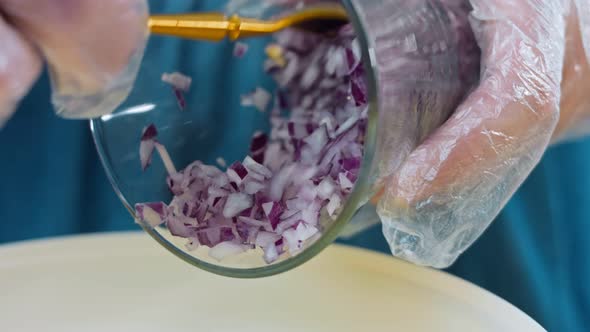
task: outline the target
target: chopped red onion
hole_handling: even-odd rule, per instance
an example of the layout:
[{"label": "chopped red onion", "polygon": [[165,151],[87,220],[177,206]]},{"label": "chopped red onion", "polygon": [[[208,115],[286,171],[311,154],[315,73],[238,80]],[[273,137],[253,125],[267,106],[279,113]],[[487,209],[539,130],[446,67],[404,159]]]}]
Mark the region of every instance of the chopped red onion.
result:
[{"label": "chopped red onion", "polygon": [[317,64],[313,65],[306,70],[303,74],[300,84],[303,89],[309,89],[318,79],[320,75],[320,69],[319,69]]},{"label": "chopped red onion", "polygon": [[191,218],[180,216],[169,216],[166,221],[166,225],[168,229],[172,235],[185,238],[189,238],[193,237],[197,235],[197,227],[191,224]]},{"label": "chopped red onion", "polygon": [[189,92],[192,81],[191,78],[185,75],[178,72],[174,72],[172,73],[164,73],[161,78],[163,82],[170,84],[173,88],[177,89],[183,92]]},{"label": "chopped red onion", "polygon": [[287,230],[283,233],[283,237],[287,243],[287,247],[289,248],[289,253],[293,254],[301,250],[304,242],[318,233],[319,231],[316,227],[308,225],[304,222],[300,222],[296,228],[291,228]]},{"label": "chopped red onion", "polygon": [[[209,256],[219,260],[258,247],[264,250],[263,258],[269,264],[276,261],[285,252],[294,255],[320,235],[326,223],[319,223],[322,215],[336,220],[344,201],[352,191],[360,170],[367,119],[367,96],[360,56],[360,50],[348,25],[337,37],[324,37],[287,29],[276,35],[276,43],[268,46],[266,52],[269,58],[265,63],[265,69],[278,84],[270,114],[271,133],[255,132],[250,142],[249,155],[242,161],[236,161],[224,170],[196,161],[178,173],[167,151],[156,139],[157,132],[155,126],[149,126],[142,133],[140,156],[142,168],[148,167],[154,150],[158,150],[168,173],[167,186],[175,197],[167,207],[164,203],[137,204],[136,209],[138,221],[153,228],[165,223],[172,235],[187,238],[189,250],[202,246],[210,247]],[[266,111],[273,96],[261,87],[252,93],[242,96],[241,105],[254,107],[260,111]],[[180,93],[183,81],[180,76],[171,74],[165,77]],[[237,43],[234,48],[235,56],[243,56],[244,46]],[[226,161],[218,157],[217,165],[225,169]]]},{"label": "chopped red onion", "polygon": [[302,212],[301,219],[303,220],[308,224],[313,225],[317,225],[319,221],[320,211],[322,207],[322,202],[314,199],[313,203],[312,203],[303,209],[302,208]]},{"label": "chopped red onion", "polygon": [[275,202],[268,202],[262,204],[262,208],[266,217],[269,221],[272,228],[275,229],[280,222],[280,218],[284,210],[283,206],[279,203]]},{"label": "chopped red onion", "polygon": [[362,65],[361,62],[361,52],[360,45],[358,41],[359,40],[355,38],[351,43],[351,47],[346,49],[346,54],[347,62],[349,70],[349,74],[353,73],[358,67]]},{"label": "chopped red onion", "polygon": [[135,208],[137,216],[139,221],[144,223],[153,228],[158,226],[164,223],[167,217],[168,213],[166,204],[161,202],[151,203],[136,204]]},{"label": "chopped red onion", "polygon": [[267,186],[263,183],[254,181],[249,181],[245,184],[244,188],[244,192],[250,195],[256,194],[257,193],[263,190]]},{"label": "chopped red onion", "polygon": [[266,111],[271,100],[272,96],[268,91],[262,88],[256,88],[252,93],[241,96],[241,105],[245,107],[249,106],[253,106],[261,112],[265,112]]},{"label": "chopped red onion", "polygon": [[256,173],[265,177],[265,178],[269,178],[272,177],[272,173],[269,169],[255,161],[249,156],[248,156],[244,159],[243,163],[244,167],[250,171],[254,173]]},{"label": "chopped red onion", "polygon": [[154,124],[150,124],[149,126],[145,128],[142,134],[140,145],[140,156],[141,166],[144,171],[149,167],[152,161],[153,152],[154,152],[157,134],[157,130]]},{"label": "chopped red onion", "polygon": [[246,251],[249,247],[241,244],[237,244],[233,242],[221,242],[209,249],[209,256],[221,262],[224,258],[237,255]]},{"label": "chopped red onion", "polygon": [[274,245],[277,241],[281,239],[281,235],[272,232],[261,231],[259,231],[256,237],[255,244],[260,247],[264,248],[270,245],[274,246]]},{"label": "chopped red onion", "polygon": [[348,65],[347,53],[346,49],[340,48],[342,47],[331,47],[326,56],[327,57],[326,66],[326,73],[331,76],[342,77],[349,73],[349,68],[345,65]]},{"label": "chopped red onion", "polygon": [[295,226],[296,225],[302,221],[302,213],[299,211],[284,219],[281,219],[275,230],[277,234],[282,234],[288,229]]},{"label": "chopped red onion", "polygon": [[180,109],[181,110],[185,110],[186,106],[187,103],[183,93],[180,89],[174,88],[173,89],[173,90],[178,106]]},{"label": "chopped red onion", "polygon": [[283,168],[271,179],[269,196],[272,200],[277,201],[282,199],[285,188],[292,180],[291,176],[293,171],[295,170],[295,164],[289,165]]},{"label": "chopped red onion", "polygon": [[303,141],[310,147],[312,152],[317,155],[323,148],[327,144],[328,140],[328,135],[327,130],[325,125],[323,125],[318,128],[310,135],[306,137]]},{"label": "chopped red onion", "polygon": [[269,225],[268,222],[251,218],[242,216],[240,216],[239,218],[238,216],[238,221],[240,221],[244,223],[257,228],[257,229],[262,228],[266,229]]},{"label": "chopped red onion", "polygon": [[317,185],[316,190],[318,197],[325,200],[330,198],[336,189],[336,186],[333,181],[331,177],[326,177]]},{"label": "chopped red onion", "polygon": [[362,85],[364,84],[362,81],[358,80],[354,80],[350,82],[351,86],[351,93],[354,99],[357,106],[363,105],[367,103],[365,90],[366,88]]},{"label": "chopped red onion", "polygon": [[352,188],[354,185],[354,183],[347,177],[346,173],[342,172],[344,173],[339,173],[339,181],[342,191],[346,191],[352,189]]},{"label": "chopped red onion", "polygon": [[141,141],[151,140],[155,140],[158,134],[157,130],[154,124],[150,124],[150,125],[146,127],[143,131],[141,138]]},{"label": "chopped red onion", "polygon": [[270,245],[263,248],[264,250],[264,255],[263,257],[265,261],[269,264],[275,261],[279,258],[279,255],[283,252],[282,247],[283,243],[282,239],[279,239],[274,245]]},{"label": "chopped red onion", "polygon": [[347,171],[351,171],[359,169],[361,165],[361,160],[360,155],[359,157],[345,158],[340,161],[342,168],[343,169]]},{"label": "chopped red onion", "polygon": [[248,174],[248,170],[244,167],[242,163],[238,162],[234,162],[229,168],[227,171],[227,175],[230,179],[230,180],[239,185],[244,179]]},{"label": "chopped red onion", "polygon": [[341,200],[340,196],[336,193],[335,193],[330,197],[329,202],[326,207],[326,209],[330,217],[334,217],[335,216],[335,212],[340,208],[341,204]]},{"label": "chopped red onion", "polygon": [[193,251],[197,249],[199,247],[199,243],[197,238],[189,238],[186,244],[185,243],[185,248],[189,251]]},{"label": "chopped red onion", "polygon": [[155,148],[158,152],[163,162],[168,173],[168,174],[172,174],[177,173],[176,169],[171,159],[171,158],[166,149],[163,145],[157,142],[155,144]]},{"label": "chopped red onion", "polygon": [[234,56],[238,58],[241,58],[245,56],[245,55],[248,51],[249,47],[247,44],[240,42],[236,42],[234,46],[233,53]]},{"label": "chopped red onion", "polygon": [[233,193],[228,196],[225,205],[223,209],[223,216],[226,218],[231,218],[237,216],[241,212],[251,207],[253,203],[252,196],[247,194],[239,193]]}]

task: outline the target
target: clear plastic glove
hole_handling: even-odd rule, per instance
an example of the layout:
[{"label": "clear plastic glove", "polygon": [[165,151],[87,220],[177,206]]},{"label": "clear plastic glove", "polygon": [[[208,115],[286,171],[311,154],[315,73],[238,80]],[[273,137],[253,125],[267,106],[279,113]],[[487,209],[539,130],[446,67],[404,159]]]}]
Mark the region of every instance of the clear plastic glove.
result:
[{"label": "clear plastic glove", "polygon": [[[538,162],[551,141],[566,137],[573,129],[577,135],[590,131],[590,68],[590,6],[587,0],[470,0],[473,10],[470,21],[482,53],[482,75],[479,87],[469,96],[444,125],[433,133],[413,151],[387,184],[380,198],[377,211],[383,224],[383,230],[394,255],[419,264],[442,268],[448,266],[482,234]],[[445,0],[447,4],[465,2],[462,0]]]},{"label": "clear plastic glove", "polygon": [[142,57],[148,34],[146,23],[148,12],[146,0],[0,0],[0,125],[6,121],[15,109],[20,99],[24,96],[40,74],[44,61],[48,65],[53,88],[52,101],[58,115],[67,118],[90,118],[109,113],[124,100],[131,88]]},{"label": "clear plastic glove", "polygon": [[[439,0],[453,15],[465,15],[464,20],[469,20],[482,53],[481,82],[445,123],[433,132],[406,157],[404,149],[384,147],[383,166],[377,168],[378,185],[385,183],[380,193],[372,201],[377,204],[377,215],[370,207],[362,210],[361,219],[381,220],[384,234],[394,255],[418,264],[442,268],[449,266],[482,234],[528,175],[551,143],[590,133],[590,66],[590,3],[585,0]],[[320,0],[231,0],[230,13],[239,9],[242,13],[257,16],[274,4],[304,4]],[[385,7],[404,2],[399,0],[353,0],[359,4],[365,1]],[[470,75],[471,63],[462,63],[459,75]],[[382,23],[374,23],[373,30],[388,30]],[[416,135],[410,127],[405,135]],[[469,35],[461,44],[472,41]],[[388,137],[378,137],[386,143]],[[460,16],[457,24],[464,25]],[[409,126],[417,124],[409,120]]]}]

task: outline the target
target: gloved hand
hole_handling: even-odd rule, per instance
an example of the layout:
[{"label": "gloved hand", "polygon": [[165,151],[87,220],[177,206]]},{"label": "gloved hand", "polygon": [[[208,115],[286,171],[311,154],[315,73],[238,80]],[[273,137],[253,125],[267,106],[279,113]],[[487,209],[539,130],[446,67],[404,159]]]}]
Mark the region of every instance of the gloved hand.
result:
[{"label": "gloved hand", "polygon": [[0,125],[6,121],[15,109],[20,99],[24,96],[40,74],[44,62],[48,64],[53,90],[52,101],[58,115],[67,118],[87,118],[99,116],[110,112],[122,102],[130,90],[140,63],[148,35],[146,25],[148,9],[146,0],[43,0],[0,0]]},{"label": "gloved hand", "polygon": [[[470,0],[473,10],[470,17],[470,22],[482,52],[482,75],[480,84],[445,123],[413,151],[387,184],[380,199],[377,211],[383,224],[384,233],[394,254],[415,263],[442,268],[448,266],[482,234],[538,162],[550,143],[569,136],[573,129],[577,135],[590,131],[590,4],[585,0]],[[465,0],[445,0],[446,4],[461,2]]]},{"label": "gloved hand", "polygon": [[[384,156],[384,169],[378,168],[376,176],[380,178],[387,175],[384,187],[372,201],[377,204],[377,214],[383,225],[383,231],[394,255],[418,264],[442,268],[448,266],[482,234],[538,162],[549,144],[590,132],[590,12],[589,2],[583,0],[440,0],[449,13],[469,15],[469,8],[473,9],[470,16],[457,19],[469,20],[476,39],[482,51],[480,84],[441,127],[432,133],[406,157],[402,147],[382,147],[391,155]],[[259,16],[272,5],[283,4],[295,5],[319,2],[326,0],[231,0],[228,12],[240,11],[246,15]],[[385,8],[383,14],[397,3],[406,4],[400,0],[352,0],[360,7]],[[387,31],[387,18],[372,11],[369,15],[378,15],[381,23],[365,22],[376,30]],[[472,63],[465,62],[460,69],[469,77]],[[400,158],[404,161],[399,168],[393,167]],[[405,22],[401,19],[393,22],[402,26]],[[432,1],[416,0],[424,2],[427,9]],[[460,42],[471,42],[470,36]],[[371,211],[361,216],[366,220]],[[466,58],[470,56],[467,48]]]}]

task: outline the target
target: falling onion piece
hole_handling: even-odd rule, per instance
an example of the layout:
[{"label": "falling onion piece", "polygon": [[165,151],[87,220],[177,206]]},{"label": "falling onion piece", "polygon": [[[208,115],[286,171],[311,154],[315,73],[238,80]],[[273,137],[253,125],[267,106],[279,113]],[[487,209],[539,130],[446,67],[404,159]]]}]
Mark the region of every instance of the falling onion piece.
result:
[{"label": "falling onion piece", "polygon": [[161,80],[171,86],[175,98],[180,109],[183,110],[187,107],[186,98],[185,99],[184,93],[189,91],[192,83],[192,79],[185,75],[178,72],[174,72],[172,73],[166,73],[162,74]]},{"label": "falling onion piece", "polygon": [[171,73],[166,73],[162,74],[162,81],[169,84],[174,88],[179,90],[183,92],[188,92],[190,89],[192,83],[192,79],[185,75],[178,72]]},{"label": "falling onion piece", "polygon": [[242,42],[236,42],[234,46],[233,53],[234,57],[241,58],[245,56],[249,49],[249,45]]},{"label": "falling onion piece", "polygon": [[141,138],[140,145],[140,151],[139,151],[142,170],[146,170],[150,165],[152,161],[152,157],[154,152],[157,134],[158,134],[157,130],[154,124],[150,124],[150,125],[146,127],[143,131]]},{"label": "falling onion piece", "polygon": [[[265,63],[265,70],[275,80],[279,87],[273,96],[261,87],[242,97],[242,105],[254,107],[260,111],[268,111],[271,127],[269,134],[257,132],[252,136],[249,155],[241,161],[230,162],[224,171],[198,161],[177,172],[164,146],[152,137],[154,149],[158,151],[168,172],[167,185],[175,198],[167,205],[136,205],[139,222],[154,227],[165,223],[172,234],[187,239],[186,249],[193,250],[201,246],[208,247],[210,257],[219,260],[256,248],[263,249],[262,259],[269,264],[275,262],[286,252],[292,256],[302,250],[308,242],[320,236],[325,223],[320,223],[320,216],[336,219],[358,176],[362,157],[367,115],[366,94],[358,48],[349,27],[345,27],[339,37],[320,37],[293,30],[282,31],[265,50],[269,58]],[[145,154],[141,161],[150,159]],[[143,148],[149,153],[149,145]],[[274,105],[269,104],[274,96]]]},{"label": "falling onion piece", "polygon": [[178,106],[180,110],[185,110],[187,104],[185,96],[183,91],[177,88],[173,87],[173,92]]},{"label": "falling onion piece", "polygon": [[155,144],[155,148],[158,152],[163,162],[168,173],[168,174],[172,174],[177,173],[176,169],[168,152],[166,148],[161,144],[157,142]]},{"label": "falling onion piece", "polygon": [[249,107],[251,106],[255,107],[258,111],[262,112],[266,111],[271,100],[272,96],[268,91],[262,88],[258,87],[253,92],[241,96],[241,105],[245,107]]}]

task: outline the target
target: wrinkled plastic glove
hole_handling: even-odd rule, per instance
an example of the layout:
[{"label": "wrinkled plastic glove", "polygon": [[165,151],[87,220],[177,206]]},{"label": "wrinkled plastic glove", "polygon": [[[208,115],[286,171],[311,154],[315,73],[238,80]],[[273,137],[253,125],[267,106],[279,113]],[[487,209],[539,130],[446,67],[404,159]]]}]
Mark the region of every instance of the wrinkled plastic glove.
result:
[{"label": "wrinkled plastic glove", "polygon": [[148,14],[147,2],[141,0],[0,0],[0,125],[4,123],[14,111],[19,101],[27,92],[39,76],[45,61],[49,69],[52,86],[52,101],[58,115],[67,118],[90,118],[110,113],[127,97],[136,76],[148,35],[146,22]]},{"label": "wrinkled plastic glove", "polygon": [[[572,131],[577,135],[590,132],[590,3],[585,0],[470,0],[473,10],[470,16],[470,22],[482,52],[482,75],[480,85],[473,91],[445,124],[429,136],[419,147],[414,150],[388,183],[379,201],[377,211],[383,224],[383,231],[394,255],[418,264],[442,268],[447,267],[482,234],[538,162],[551,142],[571,135]],[[445,0],[449,3],[462,0]]]}]

